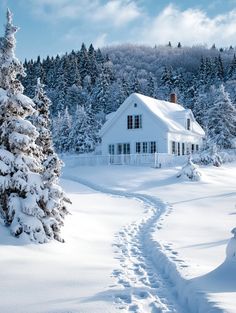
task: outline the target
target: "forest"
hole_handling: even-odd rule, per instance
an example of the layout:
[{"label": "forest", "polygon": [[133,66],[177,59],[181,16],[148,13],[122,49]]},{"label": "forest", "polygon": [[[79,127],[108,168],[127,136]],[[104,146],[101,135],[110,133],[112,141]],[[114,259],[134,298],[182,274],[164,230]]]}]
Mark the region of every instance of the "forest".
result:
[{"label": "forest", "polygon": [[27,76],[21,79],[28,97],[34,97],[37,78],[40,77],[51,103],[50,109],[51,113],[53,139],[55,147],[58,152],[67,152],[86,153],[94,151],[96,145],[99,141],[99,130],[106,119],[106,115],[116,110],[131,93],[136,92],[159,99],[168,100],[170,93],[175,92],[181,105],[192,110],[197,120],[206,131],[208,139],[220,148],[229,148],[234,146],[235,135],[236,73],[236,53],[233,47],[219,49],[214,45],[210,48],[203,46],[183,47],[180,42],[175,48],[169,43],[165,46],[156,46],[152,47],[135,45],[127,45],[111,46],[95,50],[92,44],[87,48],[84,43],[79,50],[74,50],[64,55],[53,57],[49,56],[43,60],[39,57],[35,60],[25,60],[24,65]]}]

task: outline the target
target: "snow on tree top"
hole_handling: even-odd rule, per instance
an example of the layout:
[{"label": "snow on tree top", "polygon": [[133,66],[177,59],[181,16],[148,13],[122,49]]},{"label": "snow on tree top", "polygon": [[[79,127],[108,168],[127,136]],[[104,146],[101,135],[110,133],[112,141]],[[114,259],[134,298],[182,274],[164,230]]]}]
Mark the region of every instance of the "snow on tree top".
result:
[{"label": "snow on tree top", "polygon": [[171,132],[175,132],[189,134],[189,130],[186,129],[186,119],[189,117],[192,121],[192,125],[191,132],[192,132],[200,136],[204,136],[206,134],[202,128],[196,121],[191,110],[187,109],[180,105],[176,103],[160,100],[153,98],[137,93],[133,93],[127,98],[117,111],[113,115],[109,116],[101,131],[101,135],[113,124],[116,119],[128,106],[136,104],[137,106],[141,105],[146,107],[155,117],[162,122],[164,128]]}]

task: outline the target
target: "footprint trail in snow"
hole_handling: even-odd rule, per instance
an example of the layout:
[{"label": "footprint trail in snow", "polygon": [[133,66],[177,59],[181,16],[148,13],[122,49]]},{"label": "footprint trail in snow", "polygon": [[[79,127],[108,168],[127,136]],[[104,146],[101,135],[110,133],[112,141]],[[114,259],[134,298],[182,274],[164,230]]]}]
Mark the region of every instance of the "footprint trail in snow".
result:
[{"label": "footprint trail in snow", "polygon": [[[177,313],[183,312],[176,302],[170,294],[171,283],[165,280],[158,271],[152,260],[152,247],[151,233],[159,217],[160,213],[156,214],[157,213],[150,204],[146,204],[146,216],[139,222],[133,223],[123,228],[116,236],[116,241],[114,245],[117,257],[120,261],[120,270],[114,270],[113,275],[117,280],[118,286],[123,286],[123,293],[114,296],[119,308],[127,312],[144,313],[148,312],[155,313],[164,313],[168,312]],[[146,200],[142,200],[145,204]]]},{"label": "footprint trail in snow", "polygon": [[159,270],[158,265],[158,260],[154,257],[153,249],[158,249],[158,244],[152,238],[152,234],[155,229],[160,227],[160,217],[165,213],[168,208],[165,204],[158,199],[147,195],[126,192],[105,188],[74,176],[63,177],[80,183],[94,190],[115,196],[130,198],[135,199],[142,202],[145,208],[145,215],[140,221],[134,222],[126,226],[116,234],[115,239],[114,248],[116,256],[119,260],[120,264],[120,268],[113,271],[112,276],[116,278],[117,284],[110,287],[114,290],[114,294],[113,298],[119,310],[124,312],[143,313],[187,313],[178,303],[176,298],[171,291],[173,286],[164,273]]}]

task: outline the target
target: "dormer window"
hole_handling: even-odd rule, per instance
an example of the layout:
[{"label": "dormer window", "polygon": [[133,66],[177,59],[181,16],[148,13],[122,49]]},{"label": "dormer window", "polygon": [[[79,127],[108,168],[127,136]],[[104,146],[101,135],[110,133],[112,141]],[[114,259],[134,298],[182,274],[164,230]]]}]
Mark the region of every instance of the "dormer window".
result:
[{"label": "dormer window", "polygon": [[186,126],[187,130],[191,130],[191,122],[190,118],[187,118],[187,122]]}]

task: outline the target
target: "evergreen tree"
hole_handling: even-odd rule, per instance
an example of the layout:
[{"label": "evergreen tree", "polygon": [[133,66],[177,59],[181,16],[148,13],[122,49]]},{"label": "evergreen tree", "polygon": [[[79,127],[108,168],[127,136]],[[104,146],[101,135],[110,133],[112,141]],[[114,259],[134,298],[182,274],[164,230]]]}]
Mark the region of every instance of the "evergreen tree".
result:
[{"label": "evergreen tree", "polygon": [[99,126],[97,122],[92,113],[90,104],[85,107],[83,106],[77,106],[77,108],[74,116],[72,125],[73,125],[70,135],[69,139],[72,143],[73,151],[79,153],[88,153],[94,150],[95,146],[98,141],[98,136]]},{"label": "evergreen tree", "polygon": [[92,44],[91,44],[88,51],[88,58],[89,56],[88,63],[88,73],[91,79],[91,84],[95,84],[96,79],[99,75],[98,64],[97,65],[96,55],[95,51]]},{"label": "evergreen tree", "polygon": [[104,62],[104,58],[100,49],[98,48],[96,52],[96,60],[98,64],[103,64]]},{"label": "evergreen tree", "polygon": [[236,55],[234,54],[233,58],[230,65],[228,73],[228,79],[232,79],[235,80],[236,78]]},{"label": "evergreen tree", "polygon": [[215,89],[214,102],[213,106],[209,108],[207,116],[208,116],[208,123],[207,125],[208,129],[208,133],[209,139],[221,149],[224,148],[231,148],[233,144],[233,140],[235,140],[236,134],[236,110],[232,104],[229,95],[225,90],[224,86],[222,84],[219,89]]},{"label": "evergreen tree", "polygon": [[35,92],[35,96],[33,100],[35,104],[36,114],[33,116],[32,121],[33,124],[36,128],[39,134],[36,140],[36,144],[40,147],[42,148],[43,157],[48,154],[52,153],[52,145],[50,131],[49,108],[51,104],[51,101],[47,97],[44,92],[43,86],[40,81],[40,78],[38,78],[36,87]]},{"label": "evergreen tree", "polygon": [[99,76],[96,81],[96,85],[95,85],[91,95],[92,103],[92,107],[93,111],[97,114],[102,112],[104,113],[106,109],[106,105],[108,97],[108,87],[110,83],[110,78],[108,74],[104,71],[102,71],[102,72]]},{"label": "evergreen tree", "polygon": [[201,56],[199,69],[198,70],[198,76],[196,80],[196,83],[197,87],[201,87],[205,84],[206,76],[206,66],[204,58]]},{"label": "evergreen tree", "polygon": [[23,95],[23,88],[17,77],[24,73],[22,65],[15,56],[15,35],[17,28],[12,23],[12,14],[8,9],[7,14],[7,21],[4,39],[1,37],[0,62],[0,112],[2,117],[0,125],[0,143],[1,141],[0,153],[0,216],[9,228],[14,236],[28,235],[31,240],[36,242],[43,243],[48,241],[51,237],[49,231],[58,233],[59,230],[55,229],[55,219],[48,216],[45,206],[45,190],[42,175],[43,168],[40,163],[43,157],[40,153],[40,149],[35,142],[38,136],[37,130],[26,118],[31,116],[35,111],[33,107],[34,103],[31,99]]},{"label": "evergreen tree", "polygon": [[43,167],[42,176],[43,180],[44,194],[43,200],[45,213],[49,222],[45,227],[44,226],[47,237],[51,239],[55,239],[61,241],[65,241],[60,236],[60,229],[63,224],[64,217],[68,212],[66,208],[65,202],[71,202],[66,196],[62,189],[58,184],[58,180],[61,172],[62,163],[55,152],[53,147],[50,129],[49,108],[51,102],[46,95],[43,88],[44,86],[40,83],[40,79],[38,78],[34,100],[38,114],[34,119],[34,124],[39,134],[38,138],[36,139],[36,143],[41,149],[43,153],[42,161]]},{"label": "evergreen tree", "polygon": [[80,54],[79,71],[82,82],[83,82],[86,76],[89,75],[89,58],[87,49],[84,43],[83,43],[81,47]]},{"label": "evergreen tree", "polygon": [[165,86],[168,90],[168,94],[169,93],[172,91],[173,87],[173,77],[172,68],[168,68],[165,66],[161,76],[161,85]]},{"label": "evergreen tree", "polygon": [[221,56],[220,55],[217,57],[215,57],[213,66],[213,70],[215,78],[215,84],[220,83],[222,83],[224,79],[224,68]]},{"label": "evergreen tree", "polygon": [[130,85],[132,92],[136,93],[140,93],[141,91],[141,87],[139,79],[136,72],[135,74],[134,72],[133,78],[131,80],[131,87]]},{"label": "evergreen tree", "polygon": [[71,147],[71,142],[69,141],[72,124],[72,119],[70,114],[68,111],[68,107],[66,107],[62,115],[59,115],[60,123],[59,129],[59,133],[57,134],[58,138],[58,144],[57,148],[59,152],[66,152],[70,151]]},{"label": "evergreen tree", "polygon": [[154,80],[150,72],[148,78],[147,83],[147,87],[146,94],[151,97],[154,97],[155,95],[155,85]]}]

